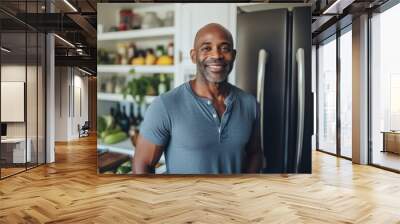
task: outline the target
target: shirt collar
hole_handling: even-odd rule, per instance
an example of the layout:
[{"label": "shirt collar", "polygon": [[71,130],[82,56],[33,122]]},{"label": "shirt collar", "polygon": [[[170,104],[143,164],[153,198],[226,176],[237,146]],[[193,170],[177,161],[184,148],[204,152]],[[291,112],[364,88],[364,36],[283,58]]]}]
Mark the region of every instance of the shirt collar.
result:
[{"label": "shirt collar", "polygon": [[[236,98],[236,90],[234,86],[229,83],[228,82],[229,92],[228,96],[225,98],[224,102],[226,106],[228,106],[232,104]],[[201,97],[196,94],[193,90],[190,84],[190,81],[185,82],[185,84],[186,89],[190,92],[191,96],[192,95],[199,100],[205,103],[206,104],[211,104],[211,99],[205,97]]]}]

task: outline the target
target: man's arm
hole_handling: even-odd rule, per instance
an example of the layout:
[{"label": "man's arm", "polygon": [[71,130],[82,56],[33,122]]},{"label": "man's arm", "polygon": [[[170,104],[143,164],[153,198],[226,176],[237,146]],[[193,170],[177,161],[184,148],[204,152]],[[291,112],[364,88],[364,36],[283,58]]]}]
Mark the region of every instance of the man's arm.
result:
[{"label": "man's arm", "polygon": [[158,162],[163,152],[163,150],[164,146],[154,144],[142,137],[142,135],[139,135],[137,141],[135,152],[134,156],[132,160],[132,170],[133,174],[142,174],[155,173],[155,166]]},{"label": "man's arm", "polygon": [[244,161],[243,172],[246,173],[259,173],[262,168],[263,162],[263,155],[261,147],[260,136],[260,132],[257,124],[255,127],[252,132],[252,134],[250,140],[247,145],[246,150],[246,155]]}]

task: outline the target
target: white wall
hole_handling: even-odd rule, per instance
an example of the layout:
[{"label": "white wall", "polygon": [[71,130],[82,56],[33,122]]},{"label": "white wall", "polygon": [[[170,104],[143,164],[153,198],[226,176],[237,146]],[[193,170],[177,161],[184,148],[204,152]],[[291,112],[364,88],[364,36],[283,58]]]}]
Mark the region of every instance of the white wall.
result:
[{"label": "white wall", "polygon": [[68,73],[68,67],[56,67],[55,70],[55,141],[68,141],[68,116],[69,118],[68,109],[69,106],[68,103],[69,98],[68,93],[69,80]]},{"label": "white wall", "polygon": [[79,75],[76,74],[77,70],[75,70],[74,73],[74,80],[73,84],[74,88],[73,96],[71,96],[74,101],[74,103],[73,101],[74,106],[72,109],[72,115],[71,126],[72,128],[70,134],[71,138],[77,138],[79,134],[78,131],[78,124],[83,125],[85,121],[88,121],[88,80],[87,76],[83,77],[79,71]]},{"label": "white wall", "polygon": [[78,124],[83,125],[88,119],[88,78],[84,76],[79,70],[69,67],[56,67],[55,100],[55,122],[56,128],[55,137],[55,141],[67,141],[79,138],[78,137]]}]

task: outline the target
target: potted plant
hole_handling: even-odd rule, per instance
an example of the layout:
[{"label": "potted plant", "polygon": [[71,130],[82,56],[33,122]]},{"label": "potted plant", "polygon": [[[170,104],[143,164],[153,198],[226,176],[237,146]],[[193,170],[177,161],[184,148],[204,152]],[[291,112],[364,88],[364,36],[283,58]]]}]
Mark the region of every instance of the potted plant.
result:
[{"label": "potted plant", "polygon": [[[141,76],[143,77],[131,79],[123,89],[122,92],[125,100],[127,95],[131,95],[134,100],[141,106],[144,102],[145,96],[148,95],[152,96],[157,95],[157,94],[156,90],[159,83],[159,81],[157,78],[153,77]],[[129,74],[135,74],[135,71],[132,69]]]}]

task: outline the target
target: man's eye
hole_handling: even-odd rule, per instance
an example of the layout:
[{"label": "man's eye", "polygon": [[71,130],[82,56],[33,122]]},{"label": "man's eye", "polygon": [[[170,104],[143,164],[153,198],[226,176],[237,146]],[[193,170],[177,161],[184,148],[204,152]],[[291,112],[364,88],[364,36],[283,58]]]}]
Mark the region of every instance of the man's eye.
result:
[{"label": "man's eye", "polygon": [[229,52],[231,51],[231,48],[229,47],[222,47],[222,51]]},{"label": "man's eye", "polygon": [[211,49],[211,47],[204,47],[200,49],[203,51],[210,51]]}]

